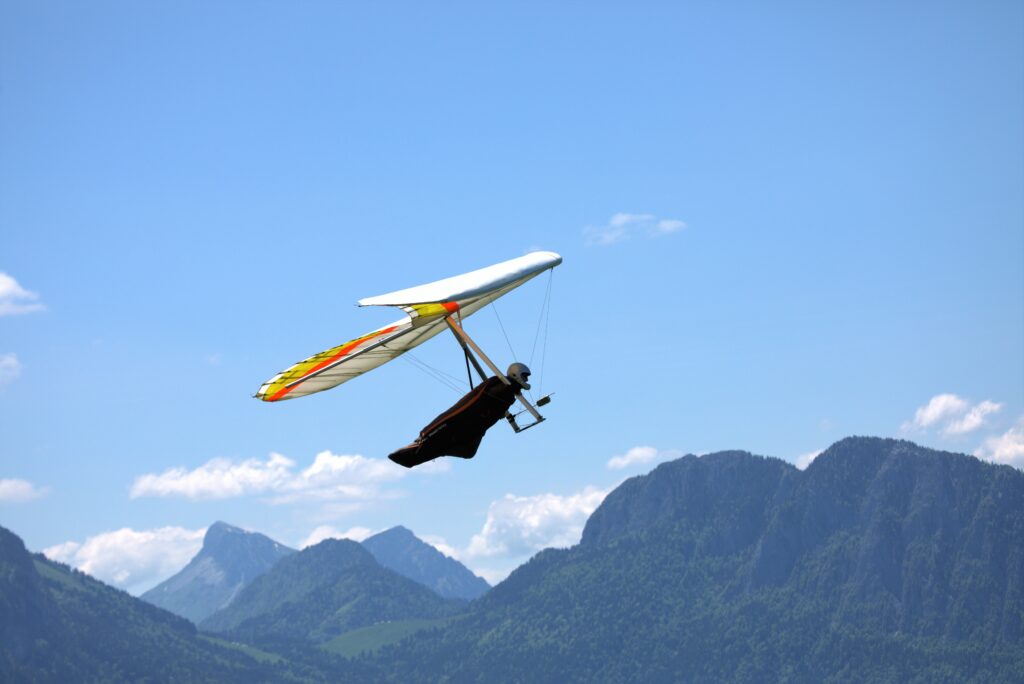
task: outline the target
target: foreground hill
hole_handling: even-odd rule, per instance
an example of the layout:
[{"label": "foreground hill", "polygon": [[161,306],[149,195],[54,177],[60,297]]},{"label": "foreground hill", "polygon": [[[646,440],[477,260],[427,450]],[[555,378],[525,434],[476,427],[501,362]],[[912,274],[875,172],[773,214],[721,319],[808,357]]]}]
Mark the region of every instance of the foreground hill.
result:
[{"label": "foreground hill", "polygon": [[360,544],[347,540],[329,539],[283,559],[243,590],[232,604],[203,621],[200,625],[206,631],[221,633],[235,640],[274,647],[293,644],[321,644],[348,631],[388,621],[439,618],[454,614],[463,606],[462,602],[443,599],[429,589],[382,566]]},{"label": "foreground hill", "polygon": [[419,539],[405,527],[397,526],[363,540],[362,544],[381,565],[432,589],[442,597],[469,600],[477,598],[490,590],[490,585],[459,562],[443,554],[435,548]]},{"label": "foreground hill", "polygon": [[428,632],[382,651],[377,661],[382,675],[397,681],[768,681],[944,681],[1021,682],[1024,672],[1024,474],[1009,467],[989,465],[967,456],[933,451],[900,441],[851,437],[832,446],[803,472],[780,460],[736,452],[684,457],[624,483],[592,514],[577,548],[542,551],[441,631]]},{"label": "foreground hill", "polygon": [[67,682],[96,681],[112,682],[165,681],[218,682],[291,681],[286,668],[258,662],[236,650],[221,647],[198,634],[191,623],[39,555],[30,555],[18,537],[0,526],[0,681]]},{"label": "foreground hill", "polygon": [[207,529],[200,552],[178,573],[142,595],[142,599],[197,623],[231,603],[241,590],[254,579],[268,571],[279,559],[296,552],[261,534],[248,532],[222,522],[216,522]]}]

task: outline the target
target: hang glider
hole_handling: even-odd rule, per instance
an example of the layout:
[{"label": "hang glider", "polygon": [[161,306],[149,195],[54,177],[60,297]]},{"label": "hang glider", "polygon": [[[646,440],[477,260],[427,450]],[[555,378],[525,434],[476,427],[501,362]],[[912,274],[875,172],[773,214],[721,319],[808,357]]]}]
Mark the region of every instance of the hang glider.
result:
[{"label": "hang glider", "polygon": [[[451,329],[482,376],[483,371],[472,357],[469,347],[499,376],[505,377],[461,328],[462,320],[533,278],[561,263],[563,258],[552,252],[538,251],[478,270],[426,284],[360,300],[359,306],[390,306],[402,309],[407,315],[402,319],[303,360],[272,377],[259,388],[255,397],[268,402],[275,402],[304,396],[332,388],[382,365],[421,344],[446,329]],[[521,399],[538,422],[543,419],[529,403]]]}]

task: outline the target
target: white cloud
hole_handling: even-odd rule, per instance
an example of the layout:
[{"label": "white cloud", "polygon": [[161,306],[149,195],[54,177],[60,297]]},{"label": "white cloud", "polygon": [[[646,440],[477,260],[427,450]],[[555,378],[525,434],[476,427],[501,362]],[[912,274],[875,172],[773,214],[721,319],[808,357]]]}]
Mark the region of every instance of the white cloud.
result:
[{"label": "white cloud", "polygon": [[608,468],[614,470],[621,469],[638,464],[644,464],[656,461],[662,461],[681,457],[683,452],[673,449],[660,451],[651,446],[637,446],[630,449],[624,454],[612,457],[607,463]]},{"label": "white cloud", "polygon": [[648,223],[653,221],[657,218],[650,214],[632,214],[620,212],[613,215],[608,222],[610,226],[617,227],[622,227],[638,223]]},{"label": "white cloud", "polygon": [[0,316],[16,315],[45,310],[45,306],[40,302],[37,294],[22,288],[14,278],[4,272],[0,272]]},{"label": "white cloud", "polygon": [[912,423],[904,423],[904,429],[924,429],[940,421],[963,413],[967,408],[968,402],[956,395],[947,393],[934,396],[926,405],[918,408]]},{"label": "white cloud", "polygon": [[944,393],[935,396],[925,405],[917,409],[913,420],[905,423],[901,427],[904,433],[937,428],[946,436],[962,435],[976,430],[984,425],[986,416],[1001,410],[1003,404],[985,400],[973,406],[966,400],[954,394]]},{"label": "white cloud", "polygon": [[793,465],[802,470],[806,469],[824,450],[817,450],[799,455],[795,460]]},{"label": "white cloud", "polygon": [[617,226],[608,225],[604,226],[589,226],[584,229],[585,243],[588,246],[605,246],[610,245],[628,238],[629,234],[628,230],[622,226]]},{"label": "white cloud", "polygon": [[956,435],[969,433],[983,426],[986,415],[998,412],[1004,405],[986,400],[974,406],[961,418],[953,421],[946,425],[943,432],[948,435]]},{"label": "white cloud", "polygon": [[0,479],[0,503],[21,503],[30,501],[44,496],[48,490],[44,487],[38,487],[28,481],[19,479]]},{"label": "white cloud", "polygon": [[50,558],[70,565],[102,581],[138,594],[157,584],[182,569],[201,548],[206,529],[192,530],[171,526],[147,530],[136,530],[125,528],[88,537],[84,542],[69,541],[44,549],[43,553]]},{"label": "white cloud", "polygon": [[15,353],[0,354],[0,388],[14,381],[21,374],[22,366]]},{"label": "white cloud", "polygon": [[333,499],[358,499],[372,497],[377,493],[377,484],[402,478],[409,471],[397,467],[391,462],[385,459],[373,459],[358,455],[335,455],[328,451],[322,451],[316,455],[314,463],[303,471],[286,486],[283,495],[278,497],[274,502],[288,502],[302,498]]},{"label": "white cloud", "polygon": [[43,554],[50,559],[56,561],[71,565],[77,551],[83,546],[80,542],[68,541],[47,548],[43,550]]},{"label": "white cloud", "polygon": [[299,548],[302,549],[315,545],[327,539],[349,539],[358,542],[362,541],[376,532],[366,527],[356,526],[344,531],[340,531],[329,525],[322,525],[317,527],[299,544]]},{"label": "white cloud", "polygon": [[[493,584],[499,582],[532,554],[544,548],[571,546],[579,542],[585,522],[610,491],[588,486],[582,491],[564,496],[548,493],[531,496],[517,496],[508,494],[490,504],[481,532],[474,534],[466,548],[451,545],[444,537],[433,535],[417,535],[425,542],[447,556],[463,562],[475,573]],[[361,541],[375,532],[365,527],[354,527],[342,532],[329,524],[317,526],[300,544],[301,549],[329,538],[345,538]]]},{"label": "white cloud", "polygon": [[588,487],[579,493],[563,496],[548,493],[531,496],[516,496],[508,493],[502,498],[491,503],[482,530],[473,536],[465,553],[469,557],[522,557],[548,547],[567,547],[579,542],[585,521],[606,496],[609,491]]},{"label": "white cloud", "polygon": [[443,537],[432,535],[422,535],[421,540],[429,544],[443,554],[452,558],[458,559],[461,554],[459,550],[449,545]]},{"label": "white cloud", "polygon": [[272,453],[267,460],[249,459],[236,464],[229,459],[217,458],[191,471],[181,468],[170,469],[161,474],[147,474],[137,477],[131,488],[131,498],[150,496],[180,496],[192,499],[216,499],[263,493],[267,491],[285,487],[294,477],[292,470],[296,462],[276,453]]},{"label": "white cloud", "polygon": [[687,224],[685,222],[678,220],[667,219],[658,221],[654,229],[655,234],[670,234],[686,228]]},{"label": "white cloud", "polygon": [[598,226],[586,226],[583,231],[586,246],[605,246],[626,240],[638,233],[653,237],[674,233],[686,228],[686,223],[677,219],[660,219],[652,214],[633,214],[620,212],[611,216],[606,224]]},{"label": "white cloud", "polygon": [[471,568],[472,572],[486,580],[492,587],[498,584],[508,577],[509,574],[516,568],[515,564],[498,569],[494,568]]},{"label": "white cloud", "polygon": [[380,491],[381,484],[403,478],[409,471],[382,459],[373,459],[358,455],[338,455],[322,450],[310,466],[300,471],[296,471],[296,461],[274,452],[264,461],[253,459],[236,462],[222,458],[214,459],[192,470],[173,468],[159,474],[146,474],[136,478],[131,488],[131,498],[150,496],[178,496],[191,499],[218,499],[250,495],[268,495],[271,503],[277,504],[314,501],[365,500],[387,495]]},{"label": "white cloud", "polygon": [[1024,468],[1024,417],[1022,417],[1017,424],[1002,435],[990,437],[984,441],[983,445],[973,453],[980,458],[998,463],[1013,465],[1020,468]]}]

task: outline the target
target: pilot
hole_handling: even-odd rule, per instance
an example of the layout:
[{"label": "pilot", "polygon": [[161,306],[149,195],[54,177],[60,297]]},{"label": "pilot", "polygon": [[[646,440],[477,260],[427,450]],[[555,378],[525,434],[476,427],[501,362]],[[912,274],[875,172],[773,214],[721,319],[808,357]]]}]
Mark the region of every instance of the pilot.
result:
[{"label": "pilot", "polygon": [[526,365],[516,362],[509,366],[505,378],[492,376],[470,391],[455,404],[424,427],[415,441],[389,455],[389,459],[403,466],[410,468],[445,455],[455,456],[468,459],[473,458],[486,431],[508,413],[509,409],[521,391],[530,389],[529,379],[530,371]]}]

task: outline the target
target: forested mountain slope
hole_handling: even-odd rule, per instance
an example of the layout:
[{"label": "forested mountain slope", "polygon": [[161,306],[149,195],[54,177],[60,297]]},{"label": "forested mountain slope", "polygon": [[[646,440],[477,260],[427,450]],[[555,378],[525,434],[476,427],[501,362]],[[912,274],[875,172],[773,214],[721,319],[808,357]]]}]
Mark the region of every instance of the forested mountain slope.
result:
[{"label": "forested mountain slope", "polygon": [[902,441],[851,437],[830,447],[803,472],[780,460],[736,452],[684,457],[626,482],[610,494],[588,522],[580,544],[572,549],[543,551],[475,603],[445,630],[425,634],[383,651],[378,662],[394,680],[432,681],[443,677],[471,681],[937,681],[1020,682],[1024,674],[1024,473],[962,455],[933,451]]},{"label": "forested mountain slope", "polygon": [[358,543],[346,540],[329,539],[283,559],[244,589],[231,605],[207,618],[200,626],[207,631],[221,633],[235,640],[274,647],[291,644],[316,644],[325,642],[347,631],[387,621],[445,617],[460,610],[464,602],[444,599],[429,589],[382,566]]},{"label": "forested mountain slope", "polygon": [[38,555],[29,554],[18,536],[0,527],[0,681],[67,682],[101,681],[108,682],[170,681],[213,682],[293,681],[285,668],[258,662],[238,651],[219,646],[200,636],[190,622]]},{"label": "forested mountain slope", "polygon": [[443,597],[470,600],[480,597],[490,589],[490,585],[459,562],[443,554],[435,548],[419,539],[405,527],[397,526],[365,539],[362,544],[376,559],[380,564],[408,578],[427,586]]},{"label": "forested mountain slope", "polygon": [[261,534],[246,531],[223,522],[216,522],[207,529],[201,550],[181,571],[142,595],[142,599],[197,623],[232,602],[241,590],[254,579],[268,570],[279,560],[295,551]]}]

